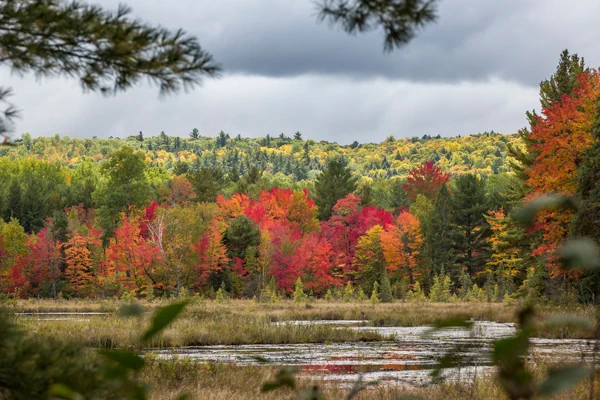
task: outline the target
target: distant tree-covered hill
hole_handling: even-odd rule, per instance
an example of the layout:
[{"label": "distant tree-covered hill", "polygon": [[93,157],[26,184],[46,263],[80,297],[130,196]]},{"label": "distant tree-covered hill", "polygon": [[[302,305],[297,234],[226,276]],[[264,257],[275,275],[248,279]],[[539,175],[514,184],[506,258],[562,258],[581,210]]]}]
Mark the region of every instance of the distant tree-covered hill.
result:
[{"label": "distant tree-covered hill", "polygon": [[515,135],[505,135],[492,132],[461,137],[445,138],[425,136],[397,140],[391,136],[381,143],[373,143],[342,145],[325,141],[304,140],[299,132],[291,137],[282,134],[277,137],[243,138],[221,132],[215,137],[200,136],[195,128],[187,139],[162,133],[156,137],[145,137],[142,133],[122,139],[118,138],[101,139],[97,138],[75,139],[57,136],[33,138],[26,133],[16,147],[0,149],[0,156],[12,158],[34,157],[58,162],[64,166],[75,167],[86,159],[98,162],[105,160],[108,154],[125,146],[144,151],[149,166],[162,168],[171,172],[184,163],[191,169],[199,169],[203,167],[218,168],[227,173],[234,169],[241,175],[245,175],[253,166],[267,174],[276,175],[281,183],[288,184],[314,180],[330,157],[344,157],[353,171],[361,177],[362,182],[395,177],[405,177],[409,170],[427,161],[433,161],[446,172],[452,175],[472,173],[483,177],[510,171],[507,155],[507,145],[520,146],[520,139]]}]

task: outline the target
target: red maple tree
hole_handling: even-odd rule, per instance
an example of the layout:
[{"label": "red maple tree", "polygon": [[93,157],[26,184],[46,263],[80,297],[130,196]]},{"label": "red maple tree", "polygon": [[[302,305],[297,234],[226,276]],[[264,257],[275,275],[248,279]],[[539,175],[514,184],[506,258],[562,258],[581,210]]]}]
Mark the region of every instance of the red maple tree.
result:
[{"label": "red maple tree", "polygon": [[410,202],[414,202],[418,194],[421,194],[433,201],[436,197],[442,185],[449,181],[449,175],[443,172],[441,168],[432,161],[428,161],[423,164],[410,170],[407,179],[407,183],[403,185],[403,190],[407,193],[407,198]]}]

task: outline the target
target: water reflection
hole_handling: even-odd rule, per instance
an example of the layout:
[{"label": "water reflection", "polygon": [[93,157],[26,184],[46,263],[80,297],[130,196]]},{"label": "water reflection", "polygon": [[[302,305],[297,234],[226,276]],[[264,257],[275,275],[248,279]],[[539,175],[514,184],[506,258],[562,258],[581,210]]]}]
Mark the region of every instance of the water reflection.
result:
[{"label": "water reflection", "polygon": [[90,317],[98,317],[105,316],[109,313],[103,312],[19,312],[14,314],[15,316],[20,317],[29,318],[33,319],[37,321],[59,321],[82,322],[86,322],[91,320]]},{"label": "water reflection", "polygon": [[[373,330],[393,339],[385,342],[363,343],[259,345],[188,347],[170,351],[166,350],[156,352],[159,357],[188,357],[199,361],[231,363],[238,365],[258,365],[265,359],[269,365],[301,367],[305,375],[338,382],[351,382],[361,375],[365,381],[384,381],[389,384],[418,385],[428,383],[430,373],[441,356],[451,350],[460,356],[460,361],[451,368],[444,371],[444,376],[453,379],[471,379],[475,376],[490,372],[489,352],[494,339],[512,335],[515,331],[515,325],[489,322],[477,322],[471,332],[459,329],[447,329],[428,335],[430,327],[375,327],[357,326],[350,329]],[[592,344],[585,340],[533,339],[532,360],[562,360],[577,361],[591,356]]]}]

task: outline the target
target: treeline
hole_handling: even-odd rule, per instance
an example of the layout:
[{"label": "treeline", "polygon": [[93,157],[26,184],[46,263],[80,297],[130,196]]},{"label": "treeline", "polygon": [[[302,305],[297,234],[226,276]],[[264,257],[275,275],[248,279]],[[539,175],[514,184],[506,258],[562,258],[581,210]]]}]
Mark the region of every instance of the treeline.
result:
[{"label": "treeline", "polygon": [[[316,296],[330,296],[334,293],[360,293],[387,301],[441,290],[440,300],[449,300],[450,288],[438,287],[446,283],[446,275],[456,282],[468,276],[483,288],[492,273],[485,262],[489,258],[491,231],[483,214],[490,208],[499,209],[505,206],[498,194],[501,188],[510,186],[514,179],[507,176],[483,179],[471,174],[461,175],[450,183],[450,177],[431,161],[411,170],[404,184],[392,193],[396,204],[388,209],[376,206],[343,159],[331,159],[316,181],[314,201],[306,190],[272,188],[253,195],[246,190],[227,197],[215,192],[213,203],[198,197],[195,191],[205,194],[210,169],[191,171],[172,177],[167,186],[154,186],[143,154],[127,147],[111,154],[95,176],[91,164],[71,175],[56,165],[30,159],[13,162],[4,172],[12,174],[3,209],[7,222],[0,223],[1,290],[16,296],[78,296],[82,297],[179,295],[183,293],[199,293],[213,297],[218,290],[236,297],[291,295],[297,283]],[[252,169],[238,180],[257,191],[264,183],[258,169]],[[465,282],[459,295],[472,298],[473,288]],[[500,289],[494,279],[496,295],[501,297],[512,288],[508,284]],[[452,241],[446,244],[444,235],[452,235]]]},{"label": "treeline", "polygon": [[282,133],[277,137],[245,138],[221,131],[214,137],[201,136],[196,128],[187,137],[170,136],[164,132],[152,137],[146,136],[141,132],[134,137],[101,139],[97,138],[75,139],[60,136],[35,138],[25,133],[15,147],[0,148],[0,155],[13,159],[31,157],[58,162],[63,166],[74,168],[86,159],[95,162],[105,161],[109,154],[126,146],[143,152],[151,168],[160,168],[176,174],[184,163],[194,170],[205,168],[219,169],[225,174],[232,172],[245,175],[253,166],[287,186],[299,182],[301,187],[314,180],[325,166],[328,159],[342,157],[346,159],[354,173],[368,181],[406,176],[409,170],[427,161],[434,161],[450,174],[471,173],[484,176],[511,171],[507,156],[507,147],[521,142],[516,135],[503,135],[492,132],[457,138],[444,138],[427,135],[417,138],[397,140],[391,136],[381,143],[352,144],[344,146],[324,141],[305,140],[299,132],[290,137]]},{"label": "treeline", "polygon": [[[557,302],[594,301],[599,289],[596,273],[562,270],[555,250],[570,237],[586,235],[597,241],[600,234],[600,135],[598,113],[600,85],[598,71],[587,69],[579,57],[563,52],[556,74],[540,84],[541,114],[529,113],[530,127],[519,132],[519,140],[495,134],[459,139],[388,140],[372,148],[387,148],[401,155],[389,164],[403,161],[402,145],[435,146],[448,152],[450,144],[470,140],[490,140],[501,158],[510,153],[511,172],[495,174],[463,173],[439,160],[428,160],[411,167],[406,175],[372,180],[361,173],[360,164],[379,155],[358,145],[346,147],[305,141],[301,138],[231,139],[224,134],[215,140],[198,137],[172,142],[165,134],[163,146],[204,143],[213,147],[189,163],[184,149],[174,154],[164,150],[136,150],[117,141],[22,138],[23,142],[0,159],[1,196],[0,251],[0,289],[14,296],[156,296],[198,293],[212,297],[219,291],[238,297],[291,295],[295,287],[325,298],[350,292],[370,297],[375,290],[381,300],[428,297],[436,301],[465,300],[498,300],[524,298]],[[256,154],[269,154],[270,164],[286,147],[293,158],[302,158],[308,145],[307,163],[319,161],[312,180],[295,180],[244,161],[251,149],[229,167],[202,164],[206,152],[221,162],[231,153],[231,142],[240,147],[261,141],[289,141],[285,144],[261,143]],[[526,230],[513,220],[512,211],[521,204],[549,191],[578,198],[579,211],[546,211]],[[64,155],[87,146],[102,143],[118,143],[115,150],[99,157]],[[158,165],[153,153],[180,157],[175,163]],[[138,148],[156,144],[156,138],[148,139],[138,136]],[[310,150],[333,146],[335,151],[318,155]],[[360,150],[366,154],[357,162]]]}]

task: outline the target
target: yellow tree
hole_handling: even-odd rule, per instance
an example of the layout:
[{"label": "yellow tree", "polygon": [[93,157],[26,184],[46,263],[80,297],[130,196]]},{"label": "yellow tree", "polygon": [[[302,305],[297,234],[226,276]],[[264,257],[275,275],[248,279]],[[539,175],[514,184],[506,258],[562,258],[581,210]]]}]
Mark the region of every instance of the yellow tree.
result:
[{"label": "yellow tree", "polygon": [[523,272],[523,256],[524,248],[518,244],[524,242],[524,231],[507,215],[501,207],[498,211],[489,211],[485,217],[490,227],[491,233],[487,240],[492,248],[493,252],[487,264],[489,272],[499,275],[504,279],[512,279]]},{"label": "yellow tree", "polygon": [[195,269],[197,274],[195,284],[198,289],[205,284],[211,275],[220,273],[229,262],[227,255],[227,249],[223,243],[223,236],[217,221],[213,221],[210,228],[203,234],[194,246],[194,249],[198,258]]},{"label": "yellow tree", "polygon": [[0,218],[0,291],[6,290],[10,284],[12,267],[18,257],[26,254],[28,250],[27,241],[28,237],[23,228],[16,219],[11,218],[11,219],[7,224]]},{"label": "yellow tree", "polygon": [[389,226],[387,230],[381,233],[381,243],[388,271],[390,275],[397,274],[408,282],[412,286],[420,276],[417,270],[418,258],[423,242],[419,220],[409,212],[404,211],[396,218],[396,224]]},{"label": "yellow tree", "polygon": [[101,246],[101,241],[99,238],[98,232],[90,231],[86,228],[82,228],[80,232],[75,233],[67,242],[63,244],[66,265],[65,276],[70,285],[72,290],[79,296],[83,296],[92,294],[93,290],[92,286],[95,280],[95,273],[94,262],[92,254],[92,248]]},{"label": "yellow tree", "polygon": [[195,262],[195,253],[192,245],[210,226],[214,217],[219,214],[218,206],[214,204],[199,203],[193,206],[177,206],[170,208],[161,208],[156,211],[154,219],[148,223],[149,239],[158,249],[162,258],[162,269],[157,272],[159,289],[166,290],[175,290],[178,295],[183,288],[189,287],[196,281],[194,268]]},{"label": "yellow tree", "polygon": [[272,262],[273,242],[272,244],[271,235],[267,228],[260,231],[260,239],[258,249],[258,268],[260,273],[261,279],[261,290],[265,288],[266,284],[267,272]]},{"label": "yellow tree", "polygon": [[370,291],[373,286],[374,282],[380,282],[385,271],[385,259],[383,249],[381,243],[381,236],[384,231],[380,225],[375,225],[359,238],[356,248],[353,265],[356,267],[359,280],[365,291]]}]

